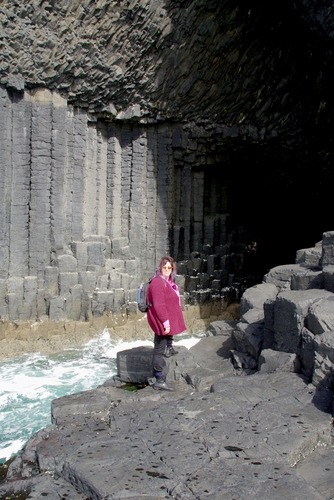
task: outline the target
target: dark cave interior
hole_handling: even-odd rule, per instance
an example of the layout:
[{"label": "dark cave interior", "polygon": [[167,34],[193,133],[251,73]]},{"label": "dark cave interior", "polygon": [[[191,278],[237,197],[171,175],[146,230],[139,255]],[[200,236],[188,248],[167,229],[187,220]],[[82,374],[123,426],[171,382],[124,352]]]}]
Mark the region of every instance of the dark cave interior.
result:
[{"label": "dark cave interior", "polygon": [[250,269],[246,270],[256,275],[258,281],[270,268],[280,265],[294,263],[297,250],[312,247],[322,239],[323,232],[332,230],[332,191],[334,172],[331,155],[294,147],[289,148],[280,144],[249,144],[241,142],[230,147],[226,152],[227,163],[220,171],[217,167],[212,175],[212,182],[216,187],[220,185],[222,190],[227,190],[229,220],[228,231],[237,233],[244,243],[251,245],[256,244],[256,253],[249,262]]}]

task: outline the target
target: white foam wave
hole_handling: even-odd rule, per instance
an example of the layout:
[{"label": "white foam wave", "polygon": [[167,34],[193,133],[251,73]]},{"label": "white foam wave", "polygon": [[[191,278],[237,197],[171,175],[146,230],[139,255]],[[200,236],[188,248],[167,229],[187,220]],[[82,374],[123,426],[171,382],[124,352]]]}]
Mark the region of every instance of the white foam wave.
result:
[{"label": "white foam wave", "polygon": [[0,463],[8,460],[14,455],[22,448],[26,441],[22,440],[15,440],[10,442],[6,445],[5,443],[0,450]]}]

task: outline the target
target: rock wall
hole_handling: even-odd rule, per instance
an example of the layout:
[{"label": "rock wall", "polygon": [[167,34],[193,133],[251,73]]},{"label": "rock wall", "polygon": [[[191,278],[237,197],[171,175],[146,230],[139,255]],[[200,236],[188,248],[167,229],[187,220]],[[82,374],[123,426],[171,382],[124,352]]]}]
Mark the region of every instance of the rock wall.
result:
[{"label": "rock wall", "polygon": [[[140,281],[152,274],[161,256],[170,252],[180,263],[180,273],[189,278],[178,278],[182,293],[206,290],[205,302],[214,295],[220,300],[223,287],[231,286],[234,275],[241,272],[246,245],[235,245],[232,234],[228,234],[228,205],[227,184],[219,176],[215,185],[205,172],[208,165],[222,162],[222,152],[216,152],[214,147],[231,134],[228,128],[208,133],[203,130],[196,136],[196,127],[189,129],[178,124],[143,125],[121,121],[111,122],[69,105],[58,93],[43,89],[11,93],[0,87],[1,102],[0,119],[3,132],[0,143],[1,173],[0,242],[1,259],[0,280],[0,314],[3,321],[21,321],[48,318],[52,321],[84,321],[103,316],[106,311],[136,313],[136,294]],[[195,285],[190,277],[199,274]],[[231,254],[238,257],[228,259]]]}]

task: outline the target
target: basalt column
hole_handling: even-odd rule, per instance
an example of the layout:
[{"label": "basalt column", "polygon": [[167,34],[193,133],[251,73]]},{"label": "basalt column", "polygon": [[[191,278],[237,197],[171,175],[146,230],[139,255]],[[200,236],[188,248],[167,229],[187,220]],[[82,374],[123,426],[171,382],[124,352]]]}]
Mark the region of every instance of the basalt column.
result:
[{"label": "basalt column", "polygon": [[[170,187],[170,134],[167,127],[153,127],[135,126],[128,124],[113,124],[108,127],[108,156],[107,205],[107,235],[113,242],[113,257],[127,259],[131,258],[137,261],[141,270],[153,271],[160,256],[169,251],[168,238],[168,203]],[[117,248],[121,237],[123,244],[123,253],[118,253]]]},{"label": "basalt column", "polygon": [[172,254],[177,261],[188,259],[192,251],[201,252],[204,244],[219,245],[225,242],[225,221],[226,197],[222,182],[213,172],[208,155],[211,145],[204,139],[192,140],[179,124],[147,124],[91,114],[85,110],[70,106],[58,93],[43,89],[10,94],[0,87],[1,160],[0,239],[0,316],[11,321],[47,317],[54,320],[82,320],[101,315],[106,311],[116,311],[135,302],[138,284],[153,273],[162,254]]}]

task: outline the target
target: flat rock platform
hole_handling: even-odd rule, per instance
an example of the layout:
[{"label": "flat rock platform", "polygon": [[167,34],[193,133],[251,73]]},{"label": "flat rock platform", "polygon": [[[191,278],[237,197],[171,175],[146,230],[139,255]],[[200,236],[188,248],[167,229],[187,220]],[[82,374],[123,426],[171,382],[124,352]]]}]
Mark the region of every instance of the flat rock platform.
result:
[{"label": "flat rock platform", "polygon": [[185,500],[317,500],[334,498],[334,450],[332,444],[332,393],[307,383],[299,373],[277,372],[268,374],[238,375],[230,361],[231,337],[227,334],[204,337],[192,348],[178,347],[179,354],[166,360],[168,371],[168,383],[175,388],[174,392],[156,391],[149,385],[135,392],[116,387],[114,377],[96,389],[56,399],[52,404],[52,425],[34,435],[9,467],[6,481],[0,487],[1,499],[10,492],[26,490],[31,492],[27,498],[55,500],[63,499],[144,500],[174,499]]}]

